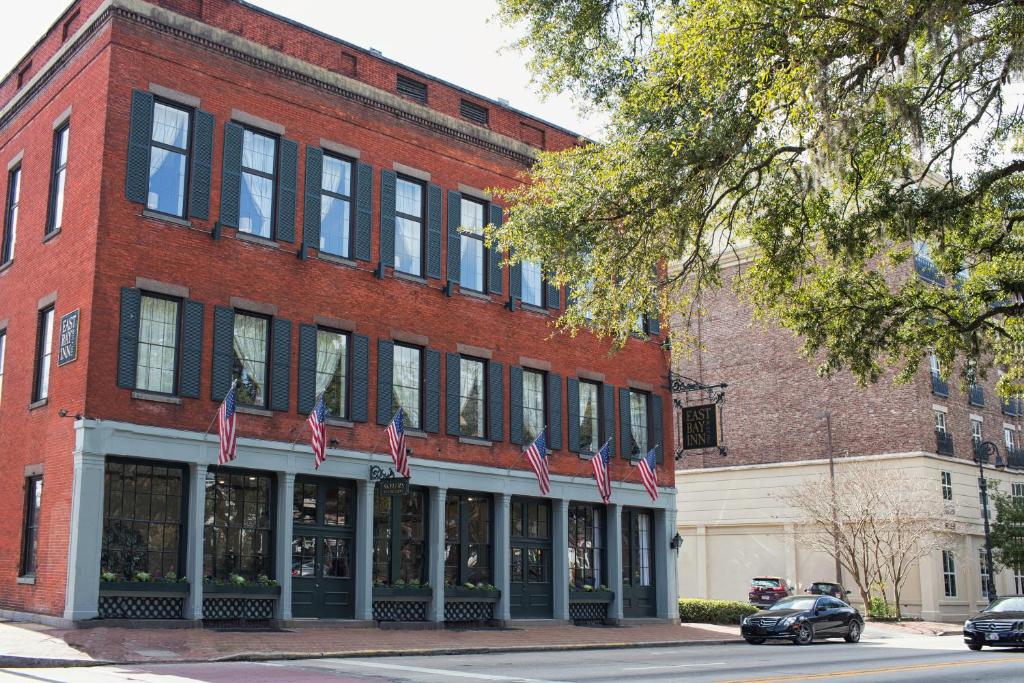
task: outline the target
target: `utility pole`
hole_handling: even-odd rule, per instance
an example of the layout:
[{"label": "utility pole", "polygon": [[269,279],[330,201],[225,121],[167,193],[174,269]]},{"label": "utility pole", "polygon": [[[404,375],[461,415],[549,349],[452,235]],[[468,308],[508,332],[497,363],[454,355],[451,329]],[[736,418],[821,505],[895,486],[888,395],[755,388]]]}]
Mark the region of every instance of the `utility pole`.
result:
[{"label": "utility pole", "polygon": [[839,536],[835,480],[835,474],[833,444],[831,421],[831,411],[825,410],[818,413],[818,418],[825,418],[827,431],[827,453],[829,465],[831,500],[831,512],[833,528],[835,571],[836,583],[842,585],[842,568],[839,556]]},{"label": "utility pole", "polygon": [[995,465],[998,469],[1003,464],[997,445],[990,441],[984,441],[975,444],[974,453],[974,459],[979,468],[979,481],[982,503],[983,525],[985,544],[986,567],[988,572],[987,589],[987,597],[990,602],[997,598],[990,537],[987,481],[985,477],[984,466],[990,454],[995,456]]}]

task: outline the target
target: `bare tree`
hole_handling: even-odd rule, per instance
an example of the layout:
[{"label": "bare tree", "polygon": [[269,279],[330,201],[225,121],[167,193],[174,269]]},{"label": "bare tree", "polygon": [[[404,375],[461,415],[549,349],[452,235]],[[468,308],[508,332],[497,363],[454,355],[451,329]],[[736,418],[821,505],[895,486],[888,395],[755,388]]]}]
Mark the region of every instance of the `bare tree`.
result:
[{"label": "bare tree", "polygon": [[837,559],[857,586],[866,610],[876,586],[887,603],[886,586],[891,587],[897,617],[901,617],[901,596],[907,580],[921,559],[948,544],[951,530],[941,497],[935,487],[897,467],[882,463],[846,463],[842,471],[837,471],[834,481],[824,477],[816,478],[789,489],[780,497],[795,510],[803,536],[810,547]]}]

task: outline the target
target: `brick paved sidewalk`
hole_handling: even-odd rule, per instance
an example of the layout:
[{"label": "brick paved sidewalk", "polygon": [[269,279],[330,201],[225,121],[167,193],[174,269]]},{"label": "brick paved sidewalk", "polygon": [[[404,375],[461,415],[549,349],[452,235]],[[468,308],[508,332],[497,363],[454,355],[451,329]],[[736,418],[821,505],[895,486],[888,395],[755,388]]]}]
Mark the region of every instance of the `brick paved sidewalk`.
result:
[{"label": "brick paved sidewalk", "polygon": [[86,653],[95,660],[120,663],[149,662],[211,661],[233,659],[267,659],[333,656],[374,656],[404,654],[440,654],[520,650],[579,649],[649,645],[678,645],[690,643],[732,642],[738,639],[734,633],[694,625],[640,624],[619,627],[543,626],[503,629],[435,630],[400,630],[322,626],[289,628],[283,631],[267,632],[220,631],[208,629],[133,629],[109,627],[48,631],[48,635],[60,638],[70,646]]}]

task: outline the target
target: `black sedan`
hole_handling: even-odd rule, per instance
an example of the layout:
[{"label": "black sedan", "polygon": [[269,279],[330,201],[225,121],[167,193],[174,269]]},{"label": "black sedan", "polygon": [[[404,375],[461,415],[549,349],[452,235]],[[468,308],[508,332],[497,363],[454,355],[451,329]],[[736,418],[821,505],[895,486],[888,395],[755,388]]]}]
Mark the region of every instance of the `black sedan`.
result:
[{"label": "black sedan", "polygon": [[1024,647],[1024,596],[1009,596],[994,600],[986,609],[965,622],[963,629],[964,640],[970,650],[981,650],[983,646],[1016,647]]},{"label": "black sedan", "polygon": [[761,644],[770,639],[788,639],[797,644],[806,645],[817,639],[842,636],[847,642],[854,643],[859,641],[863,630],[864,621],[859,612],[854,608],[841,601],[831,597],[794,596],[780,600],[767,609],[745,618],[741,621],[741,634],[748,643]]}]

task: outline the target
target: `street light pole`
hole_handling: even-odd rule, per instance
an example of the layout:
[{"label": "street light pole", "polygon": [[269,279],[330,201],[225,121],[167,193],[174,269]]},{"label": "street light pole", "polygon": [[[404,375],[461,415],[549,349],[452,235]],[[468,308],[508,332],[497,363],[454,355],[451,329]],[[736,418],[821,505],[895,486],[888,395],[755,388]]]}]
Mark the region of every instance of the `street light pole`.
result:
[{"label": "street light pole", "polygon": [[836,584],[842,585],[842,566],[839,557],[839,548],[838,527],[835,482],[834,456],[831,423],[831,411],[826,410],[819,413],[818,416],[823,417],[826,421],[827,433],[827,453],[829,465],[831,500],[831,512],[833,528],[834,552]]},{"label": "street light pole", "polygon": [[985,544],[986,565],[988,574],[988,598],[990,602],[997,598],[995,583],[990,536],[989,511],[988,504],[987,481],[985,477],[984,465],[990,454],[995,454],[995,464],[998,468],[1002,461],[999,455],[998,446],[989,440],[976,444],[974,452],[974,458],[979,467],[979,484],[982,496],[983,516],[983,524]]}]

